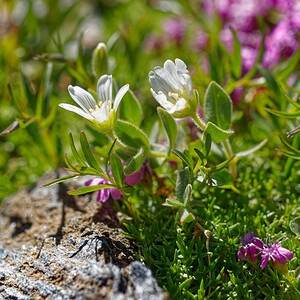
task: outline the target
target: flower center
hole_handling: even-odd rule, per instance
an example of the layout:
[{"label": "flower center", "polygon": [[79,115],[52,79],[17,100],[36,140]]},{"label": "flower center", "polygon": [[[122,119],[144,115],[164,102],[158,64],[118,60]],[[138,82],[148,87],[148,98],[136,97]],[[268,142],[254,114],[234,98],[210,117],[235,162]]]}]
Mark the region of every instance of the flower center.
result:
[{"label": "flower center", "polygon": [[[103,103],[103,101],[99,101],[98,105],[97,106],[96,104],[94,109],[89,109],[89,110],[91,113],[96,111],[100,109],[102,107]],[[111,100],[108,100],[107,103],[107,108],[108,112],[110,112],[112,108],[110,107],[112,107],[112,103]]]}]

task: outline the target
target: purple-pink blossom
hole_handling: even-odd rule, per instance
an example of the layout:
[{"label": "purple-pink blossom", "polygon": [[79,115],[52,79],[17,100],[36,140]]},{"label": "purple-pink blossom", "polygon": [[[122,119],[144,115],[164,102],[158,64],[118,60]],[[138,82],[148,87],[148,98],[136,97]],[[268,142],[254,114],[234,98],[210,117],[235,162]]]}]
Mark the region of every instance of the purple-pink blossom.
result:
[{"label": "purple-pink blossom", "polygon": [[[100,189],[98,192],[97,201],[104,203],[110,198],[110,195],[114,200],[118,200],[120,199],[122,194],[118,189],[112,188],[107,188],[105,189]],[[100,177],[97,177],[90,180],[85,183],[86,186],[92,186],[106,184],[111,184],[111,182],[104,178]]]},{"label": "purple-pink blossom", "polygon": [[166,34],[167,34],[171,41],[175,41],[177,45],[177,46],[181,46],[182,44],[186,29],[184,24],[181,20],[169,19],[168,19],[164,22],[163,27],[163,28]]},{"label": "purple-pink blossom", "polygon": [[261,254],[262,260],[260,267],[263,269],[267,266],[268,262],[271,261],[278,271],[279,271],[286,268],[285,267],[287,263],[287,259],[290,260],[294,257],[291,251],[283,247],[281,247],[281,242],[277,243],[276,244],[276,240],[272,245],[269,240],[269,245],[265,244],[260,254]]},{"label": "purple-pink blossom", "polygon": [[259,249],[262,249],[263,245],[262,241],[259,238],[255,237],[254,232],[250,231],[242,238],[240,238],[241,242],[242,242],[242,246],[239,250],[237,255],[239,260],[242,260],[250,262],[255,262],[257,259],[257,257]]}]

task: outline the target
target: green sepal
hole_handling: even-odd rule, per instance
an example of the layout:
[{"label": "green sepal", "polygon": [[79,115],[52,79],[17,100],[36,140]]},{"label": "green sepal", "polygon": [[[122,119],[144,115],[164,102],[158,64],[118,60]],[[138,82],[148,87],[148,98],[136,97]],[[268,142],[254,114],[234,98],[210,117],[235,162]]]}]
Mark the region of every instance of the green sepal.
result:
[{"label": "green sepal", "polygon": [[219,127],[213,123],[209,122],[208,121],[206,128],[204,132],[204,139],[208,133],[211,137],[212,141],[219,143],[224,141],[231,136],[234,132],[231,130],[224,130]]},{"label": "green sepal", "polygon": [[124,167],[124,173],[125,175],[129,175],[138,171],[141,167],[145,159],[145,150],[142,148],[141,147],[135,156],[134,156],[128,161]]},{"label": "green sepal", "polygon": [[123,170],[123,166],[121,161],[119,157],[114,153],[110,155],[110,162],[112,174],[116,183],[119,187],[122,187],[124,184],[124,180],[125,178]]},{"label": "green sepal", "polygon": [[131,90],[129,90],[123,97],[118,110],[119,112],[119,118],[128,122],[131,123],[136,126],[140,126],[140,124],[142,120],[142,109],[140,103]]},{"label": "green sepal", "polygon": [[117,186],[116,185],[106,184],[100,184],[102,185],[87,186],[73,191],[69,191],[68,194],[71,195],[80,195],[96,191],[103,189],[112,188],[117,188]]},{"label": "green sepal", "polygon": [[[230,129],[231,125],[232,103],[230,96],[226,92],[221,86],[216,83],[217,82],[212,81],[209,85],[205,93],[203,109],[204,109],[204,117],[206,122],[210,122],[214,124],[221,129],[226,130]],[[213,140],[213,135],[212,138]]]},{"label": "green sepal", "polygon": [[167,135],[169,142],[169,149],[173,148],[174,146],[177,135],[177,124],[173,117],[165,110],[163,108],[159,107],[158,106],[157,111],[158,115],[160,119],[161,120]]}]

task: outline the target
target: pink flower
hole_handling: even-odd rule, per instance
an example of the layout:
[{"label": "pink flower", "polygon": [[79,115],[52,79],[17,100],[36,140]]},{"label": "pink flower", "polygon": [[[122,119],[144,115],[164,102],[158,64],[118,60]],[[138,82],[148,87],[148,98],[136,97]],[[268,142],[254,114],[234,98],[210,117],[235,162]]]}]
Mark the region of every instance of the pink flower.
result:
[{"label": "pink flower", "polygon": [[262,262],[260,266],[263,270],[264,269],[269,261],[271,261],[277,270],[281,273],[285,272],[287,269],[287,259],[290,260],[294,257],[293,256],[292,252],[287,249],[283,247],[281,247],[281,242],[279,243],[274,242],[274,244],[270,244],[270,240],[269,242],[270,246],[266,245],[265,243],[264,247],[261,252],[262,260]]},{"label": "pink flower", "polygon": [[[100,189],[98,192],[97,201],[104,203],[110,198],[110,195],[114,200],[118,200],[120,199],[122,194],[118,189],[112,188],[107,188],[105,189]],[[92,179],[85,183],[86,186],[92,186],[106,184],[111,184],[111,182],[101,177],[97,177],[93,179]]]},{"label": "pink flower", "polygon": [[255,237],[254,232],[250,231],[242,238],[240,238],[241,242],[242,242],[242,246],[239,250],[237,254],[239,260],[243,260],[252,263],[252,262],[256,262],[257,258],[257,249],[261,249],[263,248],[263,244],[261,240],[259,238]]}]

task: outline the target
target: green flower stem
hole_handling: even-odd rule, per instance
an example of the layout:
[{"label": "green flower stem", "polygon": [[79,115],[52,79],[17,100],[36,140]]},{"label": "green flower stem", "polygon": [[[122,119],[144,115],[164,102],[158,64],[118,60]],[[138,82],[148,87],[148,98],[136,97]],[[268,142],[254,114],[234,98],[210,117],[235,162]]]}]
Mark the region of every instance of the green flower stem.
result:
[{"label": "green flower stem", "polygon": [[151,152],[150,150],[149,157],[156,158],[168,158],[170,157],[166,154],[161,152]]},{"label": "green flower stem", "polygon": [[191,117],[196,125],[201,129],[205,130],[206,126],[204,122],[201,119],[197,113],[196,111],[194,114],[194,115],[191,116]]},{"label": "green flower stem", "polygon": [[[226,139],[223,143],[223,145],[224,147],[228,158],[233,156],[234,155],[232,151],[230,143],[228,139]],[[230,163],[229,165],[230,167],[233,178],[235,180],[237,174],[236,165],[236,161],[234,158]]]}]

